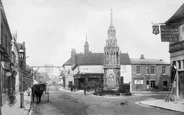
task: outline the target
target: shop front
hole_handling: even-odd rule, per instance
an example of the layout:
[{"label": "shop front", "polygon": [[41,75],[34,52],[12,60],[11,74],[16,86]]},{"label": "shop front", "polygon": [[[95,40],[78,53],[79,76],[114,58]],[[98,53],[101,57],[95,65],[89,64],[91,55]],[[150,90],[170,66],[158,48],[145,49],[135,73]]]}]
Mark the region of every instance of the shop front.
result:
[{"label": "shop front", "polygon": [[86,86],[87,86],[91,89],[95,89],[93,88],[98,87],[103,84],[103,73],[82,73],[74,75],[74,85],[75,85],[77,89],[83,89],[85,85]]}]

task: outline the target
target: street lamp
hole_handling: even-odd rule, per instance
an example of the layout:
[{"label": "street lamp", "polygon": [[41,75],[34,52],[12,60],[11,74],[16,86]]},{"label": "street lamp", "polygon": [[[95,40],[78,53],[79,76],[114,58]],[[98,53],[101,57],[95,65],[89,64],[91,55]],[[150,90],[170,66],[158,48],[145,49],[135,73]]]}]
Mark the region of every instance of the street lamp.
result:
[{"label": "street lamp", "polygon": [[[22,71],[23,70],[23,61],[24,61],[24,51],[21,44],[21,46],[18,53],[19,55],[20,70],[21,70],[20,73],[21,73],[21,93],[20,93],[20,108],[23,108],[24,107],[24,93],[23,93],[23,71]],[[22,72],[21,72],[22,71]]]}]

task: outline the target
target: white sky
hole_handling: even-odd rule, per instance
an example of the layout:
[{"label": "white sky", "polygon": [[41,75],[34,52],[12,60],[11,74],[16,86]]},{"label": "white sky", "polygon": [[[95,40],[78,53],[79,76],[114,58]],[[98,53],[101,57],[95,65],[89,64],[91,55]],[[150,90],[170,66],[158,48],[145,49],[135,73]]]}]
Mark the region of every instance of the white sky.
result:
[{"label": "white sky", "polygon": [[27,56],[30,56],[27,59],[27,64],[31,66],[38,65],[52,64],[61,66],[70,58],[71,54],[71,48],[75,48],[77,53],[84,52],[84,45],[86,37],[86,31],[90,51],[94,52],[99,53],[104,51],[105,42],[107,38],[107,31],[109,27],[110,23],[110,12],[112,7],[113,13],[113,24],[116,30],[116,35],[119,47],[122,52],[128,52],[131,59],[132,58],[139,58],[141,54],[145,54],[145,58],[149,58],[162,59],[170,63],[170,55],[168,51],[169,49],[169,43],[165,42],[161,42],[160,34],[156,36],[157,35],[152,34],[152,22],[157,23],[162,23],[168,20],[176,11],[183,3],[183,0],[2,0],[2,1],[11,32],[14,33],[17,31],[18,37],[17,41],[21,43],[25,40]]}]

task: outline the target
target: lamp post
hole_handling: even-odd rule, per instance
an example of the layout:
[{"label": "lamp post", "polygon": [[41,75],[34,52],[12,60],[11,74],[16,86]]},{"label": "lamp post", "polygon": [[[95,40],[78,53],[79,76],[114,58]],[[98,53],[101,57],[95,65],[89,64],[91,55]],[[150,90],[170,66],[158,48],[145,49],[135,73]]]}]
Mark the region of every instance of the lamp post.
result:
[{"label": "lamp post", "polygon": [[22,72],[23,67],[24,55],[24,51],[22,47],[22,44],[21,46],[18,53],[19,55],[20,71],[21,69],[20,74],[21,72],[21,87],[20,100],[20,108],[23,108],[24,106],[24,99],[23,86],[23,70]]}]

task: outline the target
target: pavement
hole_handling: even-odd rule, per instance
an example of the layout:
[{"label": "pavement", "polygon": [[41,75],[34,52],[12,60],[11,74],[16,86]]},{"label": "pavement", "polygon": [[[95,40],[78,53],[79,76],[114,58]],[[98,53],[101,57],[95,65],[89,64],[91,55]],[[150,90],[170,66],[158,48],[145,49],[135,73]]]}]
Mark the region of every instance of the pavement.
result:
[{"label": "pavement", "polygon": [[150,100],[137,102],[137,104],[140,104],[149,106],[163,109],[174,111],[180,112],[184,113],[184,99],[182,100],[176,101],[170,102],[172,101],[166,102],[165,99],[154,99]]},{"label": "pavement", "polygon": [[2,111],[2,115],[28,115],[31,107],[31,96],[28,96],[27,92],[24,92],[24,107],[22,108],[20,108],[20,93],[18,93],[14,96],[16,96],[16,100],[14,105],[10,106],[7,101],[1,108]]}]

